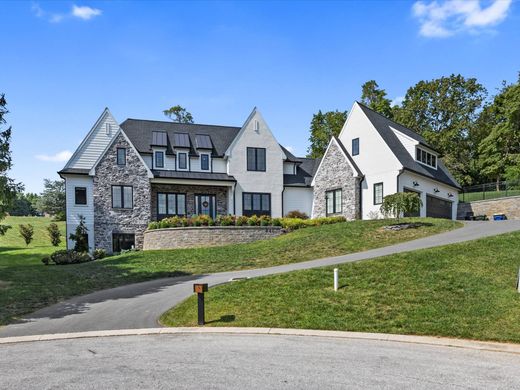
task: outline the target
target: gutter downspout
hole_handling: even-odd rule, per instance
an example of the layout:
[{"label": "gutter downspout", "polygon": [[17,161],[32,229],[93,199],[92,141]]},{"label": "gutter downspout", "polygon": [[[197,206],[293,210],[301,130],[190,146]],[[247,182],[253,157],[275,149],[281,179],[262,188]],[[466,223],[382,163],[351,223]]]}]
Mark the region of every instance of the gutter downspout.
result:
[{"label": "gutter downspout", "polygon": [[363,192],[362,184],[365,179],[365,176],[363,175],[362,174],[361,179],[359,182],[359,216],[360,220],[363,220],[363,202],[362,204],[363,198]]},{"label": "gutter downspout", "polygon": [[238,183],[234,182],[233,185],[233,215],[237,216],[236,215],[236,184]]},{"label": "gutter downspout", "polygon": [[284,186],[281,193],[281,216],[283,219],[284,215],[284,199],[283,197],[285,189],[285,186]]}]

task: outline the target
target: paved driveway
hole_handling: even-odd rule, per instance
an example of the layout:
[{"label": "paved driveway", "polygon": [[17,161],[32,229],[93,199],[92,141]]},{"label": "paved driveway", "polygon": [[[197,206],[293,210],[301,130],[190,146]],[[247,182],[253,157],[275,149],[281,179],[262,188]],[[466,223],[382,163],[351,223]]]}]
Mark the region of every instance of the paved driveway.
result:
[{"label": "paved driveway", "polygon": [[49,341],[0,345],[0,389],[68,389],[168,389],[172,388],[201,389],[213,388],[232,389],[262,388],[267,389],[344,389],[348,388],[371,389],[516,389],[520,388],[519,356],[514,354],[396,342],[300,336],[202,334],[180,335],[132,336]]},{"label": "paved driveway", "polygon": [[358,253],[261,269],[227,272],[208,275],[199,275],[162,279],[105,290],[71,299],[40,310],[28,316],[23,323],[10,325],[0,329],[0,337],[99,330],[150,328],[157,326],[157,318],[164,312],[187,298],[192,292],[192,285],[195,281],[208,284],[212,286],[226,282],[233,278],[255,277],[292,271],[358,261],[403,252],[461,242],[503,233],[520,230],[520,221],[501,221],[497,222],[469,222],[462,228],[416,240]]}]

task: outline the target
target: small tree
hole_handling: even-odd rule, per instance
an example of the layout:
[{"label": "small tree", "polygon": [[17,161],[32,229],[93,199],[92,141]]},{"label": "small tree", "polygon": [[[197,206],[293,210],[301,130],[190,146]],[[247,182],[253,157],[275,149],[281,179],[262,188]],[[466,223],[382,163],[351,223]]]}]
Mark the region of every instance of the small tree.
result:
[{"label": "small tree", "polygon": [[47,231],[52,245],[58,247],[61,242],[61,233],[57,224],[56,223],[52,223],[47,227]]},{"label": "small tree", "polygon": [[19,228],[19,233],[20,235],[24,240],[27,246],[32,242],[34,233],[34,227],[30,224],[25,225],[20,223]]},{"label": "small tree", "polygon": [[385,196],[382,204],[380,208],[381,212],[386,217],[392,217],[396,218],[399,223],[400,216],[404,213],[409,213],[418,212],[422,206],[422,202],[418,194],[410,192],[400,192],[394,194]]},{"label": "small tree", "polygon": [[85,217],[79,214],[79,223],[75,230],[74,234],[70,234],[69,238],[75,242],[74,251],[81,252],[88,252],[89,248],[88,243],[88,229],[85,223]]},{"label": "small tree", "polygon": [[175,122],[180,123],[193,123],[193,117],[191,113],[186,110],[187,109],[179,105],[177,105],[169,108],[170,109],[163,110],[163,114],[168,117]]}]

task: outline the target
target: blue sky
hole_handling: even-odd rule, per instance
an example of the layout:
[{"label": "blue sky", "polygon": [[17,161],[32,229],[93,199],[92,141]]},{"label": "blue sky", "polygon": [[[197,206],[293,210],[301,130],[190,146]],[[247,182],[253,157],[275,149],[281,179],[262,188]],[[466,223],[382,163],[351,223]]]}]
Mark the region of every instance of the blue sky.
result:
[{"label": "blue sky", "polygon": [[493,93],[503,80],[515,81],[520,67],[520,5],[509,0],[487,1],[428,1],[242,2],[2,2],[0,17],[4,37],[0,51],[0,92],[4,92],[9,103],[7,121],[13,128],[13,151],[14,165],[11,175],[25,184],[28,191],[40,192],[44,178],[57,178],[56,171],[63,167],[67,155],[75,149],[107,105],[120,123],[127,117],[164,120],[162,110],[176,103],[187,107],[198,123],[241,125],[255,105],[259,108],[278,140],[299,155],[304,155],[308,146],[309,124],[313,114],[319,110],[349,109],[360,94],[360,85],[373,78],[395,99],[403,96],[407,88],[418,81],[456,73],[477,78]]}]

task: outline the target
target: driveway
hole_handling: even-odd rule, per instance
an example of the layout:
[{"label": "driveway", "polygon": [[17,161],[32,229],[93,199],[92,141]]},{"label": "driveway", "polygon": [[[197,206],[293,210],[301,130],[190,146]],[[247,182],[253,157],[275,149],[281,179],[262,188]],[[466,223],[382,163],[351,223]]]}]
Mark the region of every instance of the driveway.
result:
[{"label": "driveway", "polygon": [[0,329],[0,337],[88,331],[96,330],[133,329],[157,327],[157,319],[165,311],[183,301],[192,294],[192,286],[193,282],[207,283],[211,286],[224,283],[234,278],[249,278],[358,261],[404,252],[466,241],[499,234],[520,230],[520,221],[494,221],[489,222],[469,222],[462,228],[428,237],[381,248],[352,254],[266,268],[210,274],[160,279],[101,291],[68,300],[40,310],[26,317],[22,323],[13,324]]},{"label": "driveway", "polygon": [[398,389],[516,389],[520,388],[519,356],[515,354],[438,346],[359,339],[338,339],[325,337],[272,335],[185,334],[171,335],[154,335],[75,339],[0,345],[0,389],[41,389],[54,388],[95,389],[99,388],[122,389],[163,389],[171,388],[202,389],[211,388],[234,389],[254,388],[283,389],[321,388]]}]

